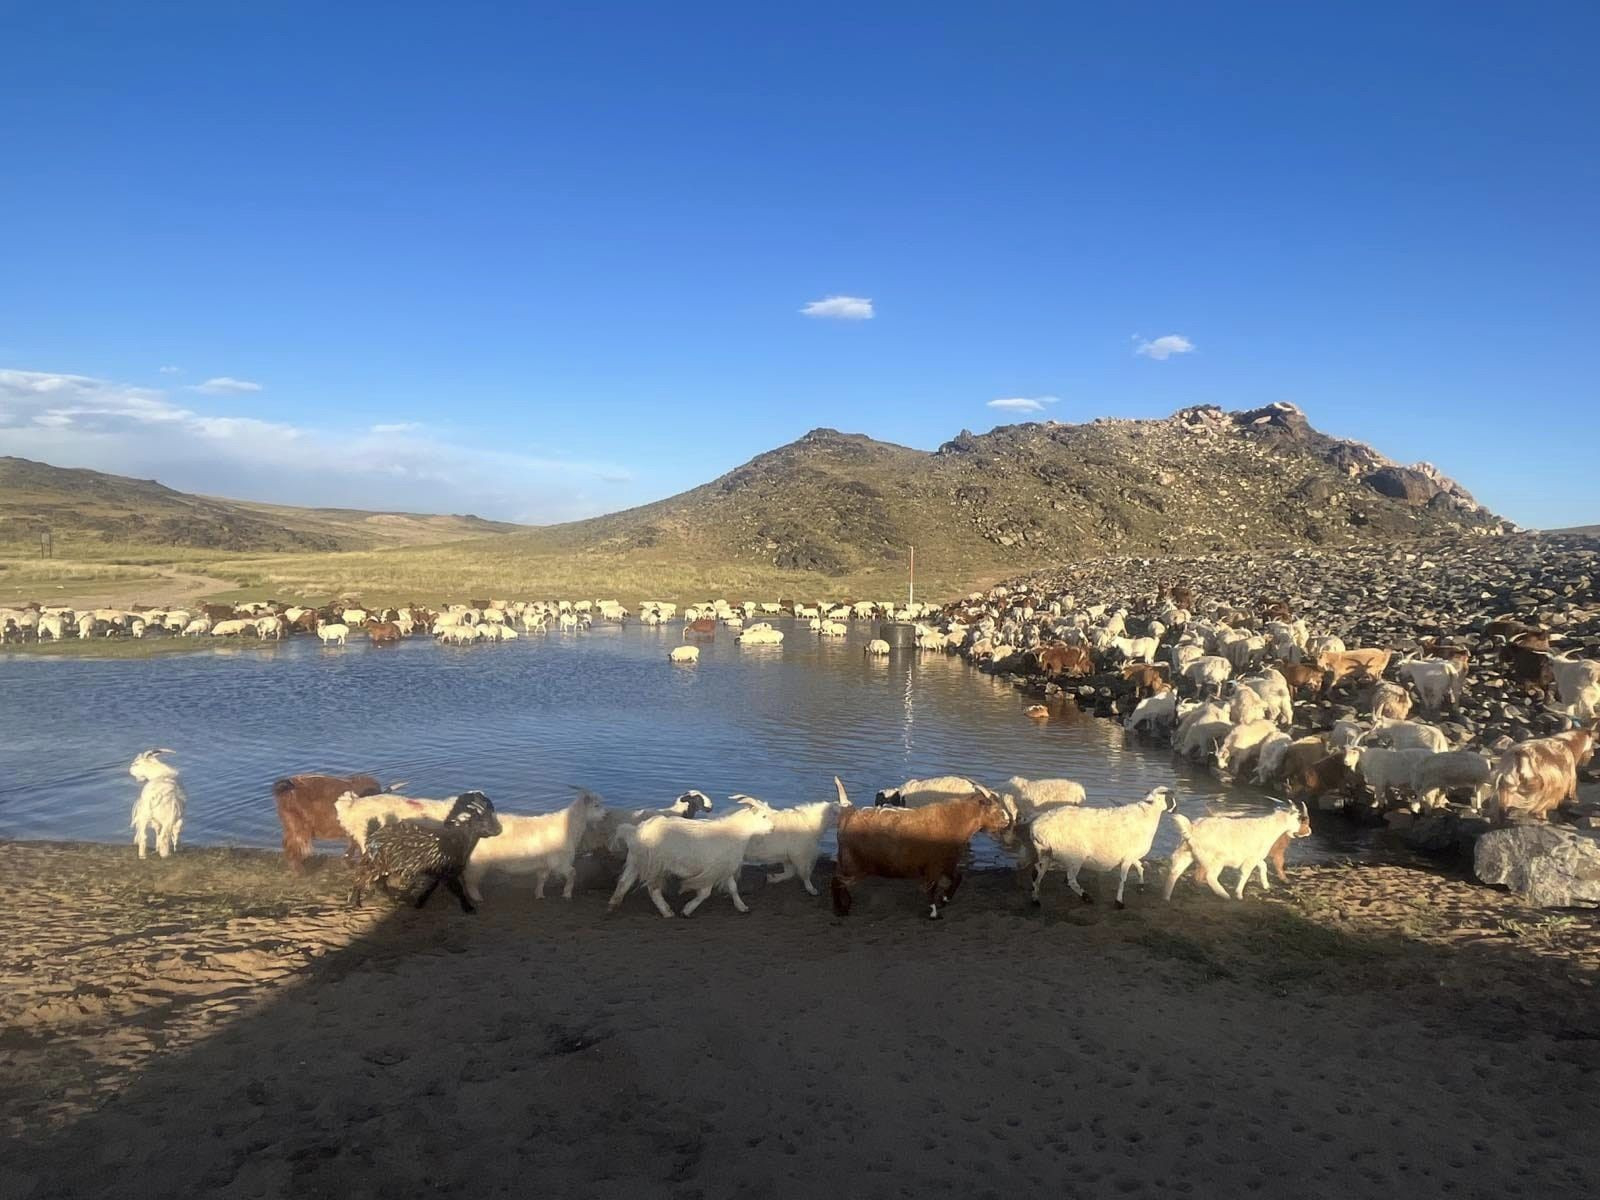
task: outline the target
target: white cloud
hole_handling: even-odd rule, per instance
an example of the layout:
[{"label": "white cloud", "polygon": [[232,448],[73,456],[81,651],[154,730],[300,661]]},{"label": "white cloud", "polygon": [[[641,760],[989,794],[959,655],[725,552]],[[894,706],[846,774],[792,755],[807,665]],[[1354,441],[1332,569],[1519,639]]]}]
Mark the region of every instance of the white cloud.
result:
[{"label": "white cloud", "polygon": [[167,375],[182,374],[182,367],[171,365],[166,365],[158,368],[160,374]]},{"label": "white cloud", "polygon": [[190,390],[210,395],[238,395],[259,392],[264,386],[256,382],[223,376],[211,378],[199,384],[191,386]]},{"label": "white cloud", "polygon": [[809,317],[848,320],[867,320],[875,317],[872,299],[841,295],[828,297],[807,303],[799,312]]},{"label": "white cloud", "polygon": [[1057,403],[1059,398],[1054,396],[1041,396],[1037,397],[1016,397],[995,399],[987,402],[987,407],[1005,411],[1034,413],[1043,411],[1045,406]]},{"label": "white cloud", "polygon": [[4,453],[161,481],[180,490],[298,504],[428,512],[470,512],[510,519],[546,521],[568,519],[618,507],[618,489],[633,478],[622,465],[466,445],[431,435],[418,422],[395,422],[368,428],[345,429],[302,426],[240,413],[198,413],[176,402],[163,390],[68,374],[0,369],[0,443]]},{"label": "white cloud", "polygon": [[1195,344],[1183,335],[1171,334],[1148,340],[1135,339],[1138,343],[1135,350],[1135,354],[1163,361],[1174,355],[1189,353],[1195,349]]}]

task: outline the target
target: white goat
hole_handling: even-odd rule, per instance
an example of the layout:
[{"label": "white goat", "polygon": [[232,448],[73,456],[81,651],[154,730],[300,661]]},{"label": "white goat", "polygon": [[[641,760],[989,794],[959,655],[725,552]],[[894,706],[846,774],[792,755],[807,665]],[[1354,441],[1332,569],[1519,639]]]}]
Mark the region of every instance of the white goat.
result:
[{"label": "white goat", "polygon": [[1178,879],[1192,862],[1198,862],[1212,891],[1225,898],[1229,895],[1220,882],[1221,870],[1232,868],[1240,872],[1233,898],[1242,900],[1245,888],[1252,873],[1258,874],[1262,890],[1271,891],[1267,878],[1266,860],[1275,843],[1285,834],[1294,839],[1310,834],[1309,816],[1304,806],[1297,802],[1291,807],[1277,807],[1272,812],[1256,816],[1240,815],[1211,815],[1192,822],[1180,814],[1172,814],[1183,838],[1171,861],[1162,897],[1169,901]]},{"label": "white goat", "polygon": [[1596,705],[1600,698],[1600,660],[1584,659],[1575,660],[1555,654],[1547,654],[1558,698],[1569,706],[1573,716],[1586,720],[1596,716]]},{"label": "white goat", "polygon": [[1412,784],[1421,807],[1438,807],[1445,803],[1449,791],[1470,788],[1472,792],[1472,808],[1479,808],[1487,794],[1491,768],[1489,760],[1475,750],[1461,749],[1431,754],[1417,763]]},{"label": "white goat", "polygon": [[1118,909],[1124,907],[1123,896],[1128,872],[1150,852],[1162,814],[1176,810],[1176,794],[1170,787],[1156,787],[1140,802],[1109,808],[1095,808],[1067,805],[1059,806],[1038,814],[1029,825],[1028,836],[1035,859],[1032,902],[1040,904],[1040,885],[1051,868],[1066,871],[1068,885],[1085,903],[1091,900],[1077,879],[1083,867],[1101,871],[1120,870],[1115,900]]},{"label": "white goat", "polygon": [[1412,683],[1424,708],[1436,711],[1448,700],[1453,704],[1459,704],[1462,679],[1460,670],[1455,663],[1442,659],[1402,659],[1397,667],[1397,677]]},{"label": "white goat", "polygon": [[1450,748],[1449,738],[1441,729],[1421,722],[1385,719],[1381,718],[1374,721],[1372,729],[1366,736],[1364,743],[1385,738],[1394,749],[1424,749],[1434,752],[1442,752]]},{"label": "white goat", "polygon": [[669,805],[657,808],[641,808],[630,811],[607,809],[602,820],[587,831],[580,845],[579,853],[584,854],[604,851],[621,852],[623,846],[616,838],[617,830],[626,825],[636,825],[652,817],[663,816],[692,819],[699,814],[711,812],[713,802],[702,792],[692,789],[680,795]]},{"label": "white goat", "polygon": [[171,749],[159,748],[140,753],[130,765],[129,774],[143,784],[131,813],[131,825],[139,858],[146,858],[146,830],[159,856],[164,858],[176,850],[186,808],[186,794],[179,781],[178,769],[160,760],[159,756],[173,753]]},{"label": "white goat", "polygon": [[1189,680],[1202,694],[1209,689],[1213,695],[1220,695],[1222,687],[1233,672],[1233,664],[1226,658],[1214,655],[1208,655],[1199,658],[1188,664],[1182,671],[1183,677]]},{"label": "white goat", "polygon": [[947,776],[924,779],[911,779],[894,788],[881,790],[875,796],[875,805],[914,808],[946,800],[966,797],[978,790],[974,782],[966,777]]},{"label": "white goat", "polygon": [[349,630],[349,626],[339,623],[326,623],[319,621],[316,626],[317,635],[324,645],[336,642],[341,646],[345,645]]},{"label": "white goat", "polygon": [[622,826],[616,836],[627,850],[627,860],[607,908],[614,911],[636,882],[642,884],[664,919],[675,916],[661,891],[668,878],[678,878],[682,888],[696,893],[682,911],[688,917],[719,887],[727,891],[737,912],[749,912],[737,889],[737,877],[751,838],[774,831],[773,812],[764,802],[746,797],[739,810],[712,821],[687,821],[655,816],[636,826]]},{"label": "white goat", "polygon": [[368,836],[374,825],[381,827],[403,820],[419,819],[443,823],[454,805],[454,799],[428,799],[408,796],[392,792],[360,796],[353,792],[344,792],[334,803],[336,821],[361,853],[365,853]]},{"label": "white goat", "polygon": [[1177,697],[1175,692],[1170,691],[1142,699],[1124,723],[1125,730],[1136,732],[1147,726],[1153,731],[1163,727],[1170,727],[1177,721]]},{"label": "white goat", "polygon": [[[778,865],[783,869],[777,874],[768,876],[768,882],[777,883],[797,876],[807,892],[814,896],[819,894],[811,878],[820,850],[821,840],[830,822],[836,822],[838,811],[852,806],[841,780],[834,777],[837,800],[809,803],[771,812],[772,828],[770,832],[752,836],[746,848],[743,862],[753,865]],[[736,794],[732,799],[741,803],[751,798]]]},{"label": "white goat", "polygon": [[572,899],[576,877],[575,859],[584,833],[603,819],[605,812],[601,799],[588,791],[581,791],[571,804],[556,813],[533,816],[499,813],[501,834],[478,842],[463,873],[462,883],[470,899],[478,903],[482,898],[479,885],[487,871],[496,870],[511,874],[533,874],[535,899],[543,899],[546,882],[552,874],[564,879],[563,899]]},{"label": "white goat", "polygon": [[1252,767],[1264,742],[1278,732],[1276,725],[1270,720],[1260,719],[1233,728],[1218,749],[1215,758],[1219,772],[1229,773],[1231,764],[1233,775],[1243,775]]},{"label": "white goat", "polygon": [[1410,791],[1414,788],[1418,766],[1435,751],[1424,748],[1392,749],[1368,746],[1354,746],[1343,752],[1347,770],[1357,771],[1373,793],[1376,802],[1381,808],[1386,802],[1390,792],[1396,789]]}]

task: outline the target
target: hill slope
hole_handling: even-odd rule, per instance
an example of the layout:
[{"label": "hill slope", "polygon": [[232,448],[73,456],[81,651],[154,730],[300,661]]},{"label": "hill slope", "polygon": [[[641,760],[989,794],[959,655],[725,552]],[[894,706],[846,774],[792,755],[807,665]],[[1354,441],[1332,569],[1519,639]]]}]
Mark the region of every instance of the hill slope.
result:
[{"label": "hill slope", "polygon": [[648,505],[584,521],[532,529],[465,546],[262,564],[264,579],[309,593],[363,587],[398,595],[488,589],[504,594],[703,597],[708,593],[781,595],[899,594],[904,587],[907,546],[915,545],[922,593],[942,594],[1026,569],[1106,553],[1142,554],[1311,543],[1336,544],[1471,530],[1494,531],[1510,528],[1428,464],[1400,467],[1365,445],[1320,434],[1290,405],[1246,412],[1194,407],[1160,420],[1100,420],[1082,425],[1035,423],[1002,427],[982,436],[964,432],[932,453],[821,428],[688,492]]},{"label": "hill slope", "polygon": [[907,545],[1005,564],[1107,552],[1145,553],[1292,542],[1341,542],[1505,526],[1459,486],[1425,463],[1402,468],[1363,444],[1321,435],[1293,405],[1230,414],[1211,407],[1188,409],[1163,420],[1099,420],[1079,426],[1049,422],[1004,426],[982,436],[964,432],[932,454],[822,428],[684,494],[618,514],[516,534],[505,543],[537,553],[561,550],[620,556],[672,547],[744,563],[830,575],[847,574],[902,555]]},{"label": "hill slope", "polygon": [[190,495],[149,480],[140,480],[84,469],[66,469],[15,457],[0,457],[0,545],[36,545],[40,531],[50,529],[59,555],[79,553],[98,544],[129,544],[254,552],[337,551],[408,545],[500,533],[522,527],[467,517],[296,508]]}]

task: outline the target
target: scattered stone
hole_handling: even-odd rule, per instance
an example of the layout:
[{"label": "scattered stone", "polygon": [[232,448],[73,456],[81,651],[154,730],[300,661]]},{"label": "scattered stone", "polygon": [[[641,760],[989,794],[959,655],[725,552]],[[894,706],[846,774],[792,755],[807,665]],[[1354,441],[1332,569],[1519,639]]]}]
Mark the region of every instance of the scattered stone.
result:
[{"label": "scattered stone", "polygon": [[1506,885],[1534,907],[1559,908],[1600,905],[1600,838],[1586,832],[1543,824],[1527,823],[1490,831],[1477,840],[1473,870],[1481,882]]}]

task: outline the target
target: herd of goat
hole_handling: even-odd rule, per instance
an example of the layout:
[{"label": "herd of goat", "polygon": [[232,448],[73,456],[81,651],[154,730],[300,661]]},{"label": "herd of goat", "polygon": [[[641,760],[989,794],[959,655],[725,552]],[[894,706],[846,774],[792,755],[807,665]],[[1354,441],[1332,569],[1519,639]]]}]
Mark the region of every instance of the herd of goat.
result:
[{"label": "herd of goat", "polygon": [[[1090,903],[1080,872],[1117,872],[1115,903],[1121,909],[1128,874],[1144,882],[1143,860],[1150,852],[1163,816],[1171,815],[1182,839],[1167,876],[1165,897],[1192,862],[1209,888],[1226,897],[1221,872],[1238,871],[1233,898],[1241,898],[1253,873],[1267,890],[1267,864],[1284,880],[1283,853],[1289,839],[1310,834],[1309,814],[1302,803],[1277,804],[1264,811],[1213,813],[1192,821],[1177,813],[1175,792],[1160,786],[1136,803],[1103,807],[1087,806],[1083,787],[1073,780],[1012,778],[1000,791],[957,777],[911,781],[877,794],[874,806],[857,808],[835,777],[835,798],[778,809],[753,796],[735,794],[731,810],[712,817],[709,797],[689,790],[663,809],[612,809],[587,790],[558,812],[534,815],[500,813],[481,791],[433,801],[384,790],[374,777],[306,774],[279,779],[273,786],[288,865],[298,871],[318,840],[343,840],[355,867],[350,902],[357,906],[371,889],[415,891],[420,908],[442,882],[470,913],[483,898],[482,883],[492,873],[532,876],[534,895],[542,899],[549,879],[560,879],[567,899],[572,898],[580,859],[593,854],[620,864],[609,906],[614,910],[634,886],[642,886],[663,918],[676,915],[664,892],[670,882],[690,896],[681,911],[688,917],[716,890],[727,892],[736,911],[750,911],[738,891],[738,876],[746,865],[777,868],[769,883],[795,878],[810,895],[819,894],[812,878],[826,832],[836,833],[837,855],[831,889],[834,912],[848,915],[854,886],[868,877],[916,880],[925,894],[929,917],[936,919],[959,887],[970,841],[979,831],[988,834],[1030,874],[1033,904],[1049,871],[1061,870],[1075,895]],[[132,816],[140,857],[151,832],[162,858],[175,850],[187,800],[168,749],[140,753],[129,770],[143,785]]]},{"label": "herd of goat", "polygon": [[[1339,636],[1313,631],[1278,601],[1250,614],[1225,603],[1200,603],[1189,589],[1175,586],[1148,600],[1136,620],[1126,608],[1034,600],[1000,587],[945,607],[711,602],[687,608],[646,600],[630,612],[614,601],[475,601],[433,612],[418,606],[380,611],[245,605],[219,612],[147,614],[139,619],[188,634],[205,621],[211,634],[253,623],[258,637],[298,629],[340,639],[358,627],[379,643],[425,631],[446,639],[501,640],[523,632],[579,630],[595,620],[684,624],[673,661],[694,661],[699,640],[726,626],[759,643],[784,637],[760,616],[791,615],[823,638],[842,635],[853,618],[915,623],[915,646],[1061,686],[1113,673],[1127,690],[1126,729],[1139,736],[1165,738],[1178,755],[1211,763],[1225,781],[1250,781],[1288,799],[1262,815],[1212,814],[1191,823],[1173,812],[1181,838],[1172,878],[1192,859],[1213,890],[1224,867],[1241,871],[1235,894],[1271,860],[1280,876],[1286,839],[1308,830],[1307,804],[1336,809],[1361,796],[1381,808],[1394,795],[1415,811],[1458,799],[1495,821],[1550,818],[1577,799],[1578,772],[1591,760],[1600,726],[1600,661],[1554,653],[1547,632],[1507,618],[1486,624],[1514,685],[1542,693],[1560,730],[1494,746],[1454,745],[1446,725],[1414,717],[1458,704],[1473,660],[1465,648],[1440,637],[1399,658],[1387,648],[1347,647]],[[841,785],[836,800],[778,810],[748,796],[723,818],[694,822],[710,805],[699,792],[684,793],[669,812],[615,812],[585,793],[561,814],[500,816],[480,794],[428,802],[386,791],[374,779],[298,776],[274,785],[287,858],[298,865],[316,839],[343,838],[361,862],[356,890],[422,875],[447,883],[470,906],[487,871],[531,872],[541,893],[547,875],[561,876],[570,895],[576,854],[622,855],[615,904],[636,881],[669,916],[661,885],[673,877],[695,894],[689,912],[720,886],[743,912],[735,877],[744,862],[775,864],[809,889],[819,843],[832,822],[839,832],[834,907],[847,912],[852,882],[866,874],[921,878],[933,916],[959,883],[959,860],[975,832],[991,833],[1034,873],[1034,893],[1049,869],[1062,868],[1077,893],[1079,869],[1119,870],[1118,901],[1128,872],[1138,875],[1172,796],[1161,790],[1132,805],[1094,807],[1071,780],[1015,781],[995,792],[964,778],[910,781],[869,809],[850,807]],[[130,770],[145,784],[133,817],[141,857],[148,832],[163,856],[177,844],[184,794],[162,751],[149,751]],[[1296,703],[1339,688],[1366,706],[1313,730],[1296,725]],[[22,609],[37,636],[64,636],[69,613]],[[111,615],[75,614],[77,629],[97,630]],[[868,654],[888,654],[888,643],[873,639]]]}]

